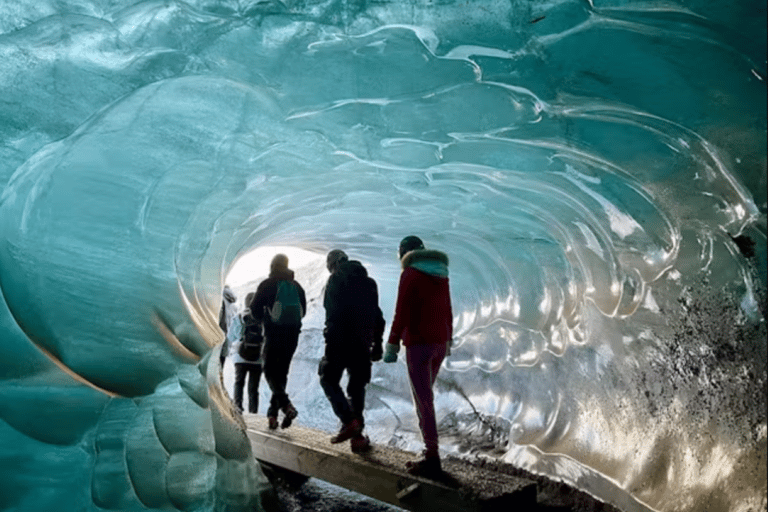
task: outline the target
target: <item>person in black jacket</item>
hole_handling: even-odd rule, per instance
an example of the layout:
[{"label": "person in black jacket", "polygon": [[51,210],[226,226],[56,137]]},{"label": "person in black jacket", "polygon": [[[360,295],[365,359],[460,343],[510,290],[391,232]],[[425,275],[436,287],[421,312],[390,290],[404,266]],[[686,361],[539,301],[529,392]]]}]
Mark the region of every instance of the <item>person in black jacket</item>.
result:
[{"label": "person in black jacket", "polygon": [[[370,447],[367,437],[363,436],[364,420],[363,413],[366,387],[371,377],[371,362],[380,360],[382,356],[382,345],[385,322],[378,301],[377,283],[369,276],[360,261],[350,260],[342,250],[332,250],[327,257],[327,268],[331,273],[326,286],[324,297],[326,316],[324,333],[325,341],[325,353],[320,362],[318,370],[321,386],[330,402],[334,412],[342,423],[340,431],[331,438],[331,444],[351,440],[352,451],[362,451]],[[347,397],[339,385],[345,369],[348,375]]]},{"label": "person in black jacket", "polygon": [[[304,290],[299,283],[294,280],[294,272],[288,268],[288,257],[283,254],[278,254],[271,260],[269,277],[260,283],[250,306],[251,315],[254,321],[263,323],[264,333],[264,345],[262,350],[263,374],[271,390],[272,394],[267,414],[270,429],[276,429],[278,425],[278,410],[284,413],[280,428],[288,428],[299,413],[291,402],[286,391],[287,381],[291,362],[297,347],[301,324],[301,319],[306,311],[306,299]],[[300,313],[293,323],[285,323],[275,320],[278,291],[284,285],[293,285],[298,295],[297,300],[300,305]]]},{"label": "person in black jacket", "polygon": [[250,313],[248,306],[252,301],[255,294],[250,292],[245,298],[246,314],[241,318],[242,326],[242,332],[241,337],[234,339],[228,335],[227,340],[227,354],[232,357],[235,373],[233,392],[233,399],[238,410],[242,415],[243,407],[244,390],[248,381],[247,389],[248,405],[249,412],[253,414],[257,413],[259,397],[259,384],[262,372],[260,350],[243,348],[245,343],[257,345],[261,343],[262,337],[262,326],[251,320]]}]

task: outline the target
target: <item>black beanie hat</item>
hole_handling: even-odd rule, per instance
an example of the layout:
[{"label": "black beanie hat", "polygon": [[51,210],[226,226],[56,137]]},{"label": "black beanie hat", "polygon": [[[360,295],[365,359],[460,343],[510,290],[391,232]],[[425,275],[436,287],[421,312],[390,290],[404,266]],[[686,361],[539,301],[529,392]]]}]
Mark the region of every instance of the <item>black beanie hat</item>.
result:
[{"label": "black beanie hat", "polygon": [[407,253],[413,250],[424,249],[424,245],[421,239],[416,236],[411,235],[402,239],[399,246],[399,256],[401,259]]}]

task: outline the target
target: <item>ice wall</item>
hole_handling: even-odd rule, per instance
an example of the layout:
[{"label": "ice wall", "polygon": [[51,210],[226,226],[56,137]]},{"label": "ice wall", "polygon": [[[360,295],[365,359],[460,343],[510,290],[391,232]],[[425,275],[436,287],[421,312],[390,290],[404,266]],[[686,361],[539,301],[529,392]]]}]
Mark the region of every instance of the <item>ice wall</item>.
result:
[{"label": "ice wall", "polygon": [[[222,284],[231,265],[252,248],[278,245],[304,248],[321,255],[336,246],[363,260],[379,283],[383,308],[390,317],[399,268],[394,254],[400,237],[414,232],[449,255],[457,337],[437,388],[445,452],[492,456],[571,482],[627,510],[760,510],[766,507],[766,196],[765,3],[756,2],[406,2],[90,1],[5,3],[0,9],[0,235],[0,334],[0,508],[4,510],[244,509],[258,502],[267,483],[254,463],[219,378],[216,319]],[[419,448],[403,366],[377,366],[369,398],[368,426],[375,441]],[[314,307],[291,375],[295,383],[312,383],[319,353],[321,309]],[[322,395],[297,395],[299,405],[330,431],[336,426]],[[325,275],[311,265],[298,271],[305,287],[319,297]]]}]

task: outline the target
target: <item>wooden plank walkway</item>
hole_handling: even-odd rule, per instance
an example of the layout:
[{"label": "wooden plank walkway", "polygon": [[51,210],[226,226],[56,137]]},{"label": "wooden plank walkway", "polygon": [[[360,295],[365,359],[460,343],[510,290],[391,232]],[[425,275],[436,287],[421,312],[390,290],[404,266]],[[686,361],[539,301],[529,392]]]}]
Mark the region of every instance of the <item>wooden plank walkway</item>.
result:
[{"label": "wooden plank walkway", "polygon": [[309,477],[313,477],[405,509],[423,511],[484,511],[517,508],[528,511],[536,506],[536,485],[533,481],[484,469],[460,460],[444,461],[443,467],[448,476],[439,482],[407,474],[404,469],[406,461],[414,458],[416,454],[389,447],[374,445],[370,451],[362,454],[351,453],[348,442],[335,445],[328,442],[332,434],[294,424],[288,429],[268,430],[266,417],[246,414],[244,418],[255,457],[259,460]]}]

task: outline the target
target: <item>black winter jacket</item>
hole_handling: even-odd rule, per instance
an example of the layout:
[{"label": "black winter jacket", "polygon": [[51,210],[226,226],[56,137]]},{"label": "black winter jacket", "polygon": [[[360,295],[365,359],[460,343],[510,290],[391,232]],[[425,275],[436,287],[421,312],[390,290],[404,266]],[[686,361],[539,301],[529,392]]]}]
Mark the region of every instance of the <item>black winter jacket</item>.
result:
[{"label": "black winter jacket", "polygon": [[269,277],[260,283],[251,302],[250,309],[251,315],[254,323],[263,323],[266,327],[270,323],[265,321],[265,308],[271,308],[274,304],[277,294],[277,290],[279,281],[284,280],[292,281],[296,285],[303,314],[306,313],[306,299],[305,292],[299,283],[294,280],[294,271],[289,270],[277,270],[270,273]]},{"label": "black winter jacket", "polygon": [[[352,343],[359,343],[380,358],[385,321],[378,303],[378,292],[376,282],[368,276],[366,269],[359,261],[351,260],[341,264],[329,278],[324,295],[324,307],[326,312],[325,335],[327,345],[346,345]],[[355,346],[346,346],[344,348],[354,350]]]}]

